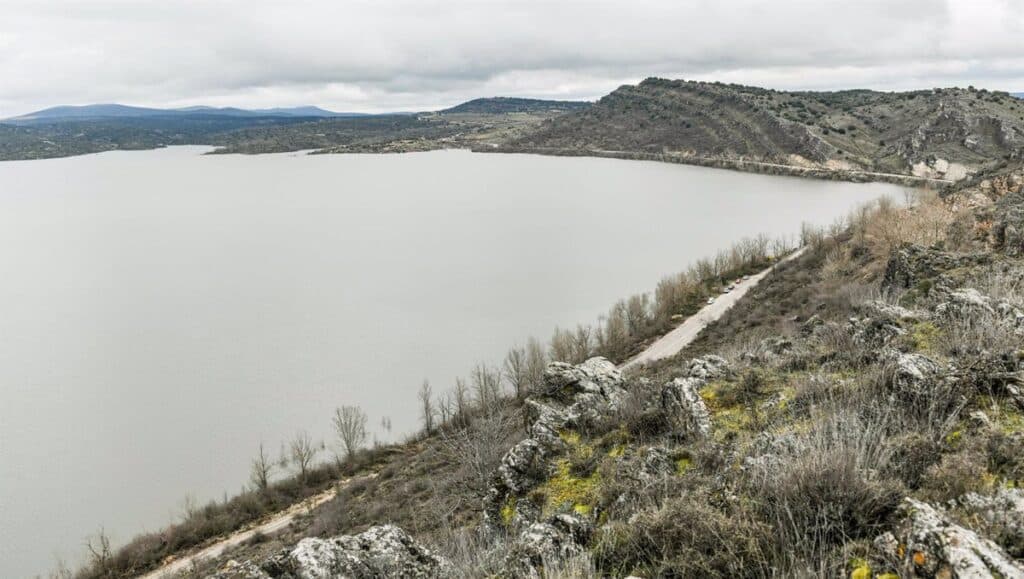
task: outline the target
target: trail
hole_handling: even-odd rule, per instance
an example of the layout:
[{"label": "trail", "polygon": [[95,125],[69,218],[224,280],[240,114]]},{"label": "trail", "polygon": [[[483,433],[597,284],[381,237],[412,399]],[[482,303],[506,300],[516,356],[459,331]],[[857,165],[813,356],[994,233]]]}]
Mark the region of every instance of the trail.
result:
[{"label": "trail", "polygon": [[[230,549],[243,544],[258,534],[269,536],[276,534],[287,528],[297,517],[333,499],[337,492],[337,485],[328,490],[308,498],[270,516],[255,526],[234,532],[199,550],[166,563],[142,577],[144,579],[167,579],[176,577],[192,569],[194,565],[220,557]],[[338,484],[348,484],[353,479],[346,479]]]},{"label": "trail", "polygon": [[795,259],[804,253],[807,248],[801,248],[770,267],[742,281],[729,293],[719,295],[715,300],[687,319],[679,326],[653,343],[644,350],[622,365],[623,369],[644,363],[671,357],[693,342],[703,329],[720,318],[740,300],[746,293],[760,282],[772,271],[781,264]]}]

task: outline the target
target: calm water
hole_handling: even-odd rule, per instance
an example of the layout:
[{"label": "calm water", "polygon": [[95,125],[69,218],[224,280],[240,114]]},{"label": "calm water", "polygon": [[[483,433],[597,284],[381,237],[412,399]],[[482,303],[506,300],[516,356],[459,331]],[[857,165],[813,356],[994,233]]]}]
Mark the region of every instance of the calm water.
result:
[{"label": "calm water", "polygon": [[381,156],[201,156],[199,147],[111,153],[62,160],[0,163],[0,577],[23,576],[51,569],[56,554],[76,563],[86,535],[104,526],[118,544],[140,531],[157,529],[179,515],[186,493],[204,501],[238,491],[247,478],[249,461],[261,440],[275,451],[301,428],[329,441],[331,411],[340,404],[360,404],[377,425],[383,415],[393,419],[396,435],[416,426],[415,391],[426,376],[441,391],[478,360],[498,361],[507,347],[532,335],[547,337],[554,326],[590,322],[621,296],[652,289],[659,278],[748,234],[796,234],[802,221],[828,223],[863,201],[885,194],[901,195],[898,187],[811,181],[635,161],[443,152]]}]

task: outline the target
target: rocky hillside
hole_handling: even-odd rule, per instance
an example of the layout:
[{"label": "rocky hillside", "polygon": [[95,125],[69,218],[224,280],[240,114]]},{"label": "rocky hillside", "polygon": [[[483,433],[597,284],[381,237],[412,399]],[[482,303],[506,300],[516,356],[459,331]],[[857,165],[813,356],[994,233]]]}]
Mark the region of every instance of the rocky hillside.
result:
[{"label": "rocky hillside", "polygon": [[799,166],[907,174],[956,180],[1005,158],[1019,158],[1024,140],[1024,103],[1006,93],[957,88],[895,93],[854,90],[835,92],[789,92],[718,83],[651,79],[634,86],[623,86],[597,102],[592,108],[549,120],[536,131],[507,144],[509,150],[573,153],[600,152],[675,154],[679,159],[740,159]]},{"label": "rocky hillside", "polygon": [[808,252],[781,267],[677,358],[623,372],[605,358],[551,363],[524,401],[480,408],[471,419],[453,421],[400,452],[282,535],[263,538],[196,573],[224,578],[335,577],[681,577],[1024,578],[1024,331],[1024,165],[1006,162],[965,182],[942,197],[924,197],[907,209],[883,203],[852,218],[844,231],[807,233]]}]

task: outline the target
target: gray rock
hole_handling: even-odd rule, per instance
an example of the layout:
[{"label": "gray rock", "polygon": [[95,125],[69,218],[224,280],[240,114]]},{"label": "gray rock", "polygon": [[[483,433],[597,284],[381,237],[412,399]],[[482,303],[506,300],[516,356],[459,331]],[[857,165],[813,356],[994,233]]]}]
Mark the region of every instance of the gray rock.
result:
[{"label": "gray rock", "polygon": [[927,393],[929,384],[938,378],[941,368],[938,363],[923,355],[914,353],[900,354],[889,364],[890,384],[897,393],[918,396]]},{"label": "gray rock", "polygon": [[989,299],[974,288],[963,288],[949,292],[946,301],[935,307],[936,314],[943,318],[952,319],[988,314],[992,315],[996,312],[991,305]]},{"label": "gray rock", "polygon": [[[621,373],[610,361],[596,356],[576,366],[561,362],[550,363],[545,372],[545,384],[537,393],[525,401],[525,413],[529,424],[527,437],[507,452],[497,470],[494,483],[487,493],[484,512],[485,522],[493,527],[501,527],[504,523],[500,513],[512,497],[520,498],[538,484],[551,468],[549,458],[566,450],[566,444],[562,437],[564,431],[578,429],[612,414],[617,410],[627,393]],[[535,519],[539,511],[528,501],[517,500],[513,519],[517,524]]]},{"label": "gray rock", "polygon": [[301,540],[295,547],[269,559],[258,567],[249,562],[245,563],[229,562],[214,578],[259,579],[291,578],[298,579],[377,579],[387,577],[405,577],[422,579],[449,576],[452,570],[449,562],[418,543],[401,529],[393,525],[374,526],[359,535],[345,535],[330,539],[308,538]]},{"label": "gray rock", "polygon": [[564,514],[555,516],[544,522],[535,523],[526,528],[517,538],[505,560],[505,572],[512,577],[541,577],[540,570],[545,564],[579,555],[585,551],[585,546],[594,529],[587,519],[577,516]]},{"label": "gray rock", "polygon": [[935,279],[943,273],[963,266],[987,264],[991,262],[991,255],[982,253],[976,254],[956,254],[922,246],[907,244],[895,250],[888,261],[881,288],[889,290],[914,288],[919,282]]},{"label": "gray rock", "polygon": [[992,541],[978,536],[975,532],[954,523],[941,511],[926,503],[906,498],[900,508],[901,521],[894,533],[882,535],[874,543],[889,559],[899,562],[901,578],[930,578],[941,577],[978,579],[996,577],[1007,579],[1024,579],[1024,568]]},{"label": "gray rock", "polygon": [[706,381],[718,379],[727,376],[730,371],[728,362],[722,357],[715,355],[708,355],[690,360],[687,366],[687,376]]},{"label": "gray rock", "polygon": [[975,493],[969,493],[956,501],[956,506],[972,519],[977,520],[989,536],[1016,558],[1024,558],[1024,491],[1019,488],[1001,488],[993,495],[983,495]]},{"label": "gray rock", "polygon": [[683,437],[705,438],[711,432],[711,418],[706,405],[698,391],[705,381],[694,378],[677,378],[663,386],[661,397],[661,404],[673,427],[675,433]]},{"label": "gray rock", "polygon": [[1007,194],[1001,198],[997,204],[996,211],[998,218],[992,229],[993,238],[997,247],[1001,249],[1008,255],[1017,257],[1024,254],[1024,188],[1018,188],[1017,191]]}]

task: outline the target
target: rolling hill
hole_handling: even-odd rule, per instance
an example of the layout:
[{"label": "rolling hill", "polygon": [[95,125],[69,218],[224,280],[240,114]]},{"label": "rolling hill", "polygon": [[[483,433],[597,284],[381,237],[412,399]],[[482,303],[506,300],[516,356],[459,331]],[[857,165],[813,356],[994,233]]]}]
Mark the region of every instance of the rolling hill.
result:
[{"label": "rolling hill", "polygon": [[1024,104],[1006,93],[954,88],[897,93],[856,90],[833,92],[787,92],[739,85],[650,78],[635,86],[624,86],[599,100],[594,106],[547,121],[535,131],[505,145],[507,150],[579,154],[593,153],[671,155],[678,159],[744,160],[812,168],[886,172],[955,179],[1007,157],[1018,157],[1024,140]]}]

